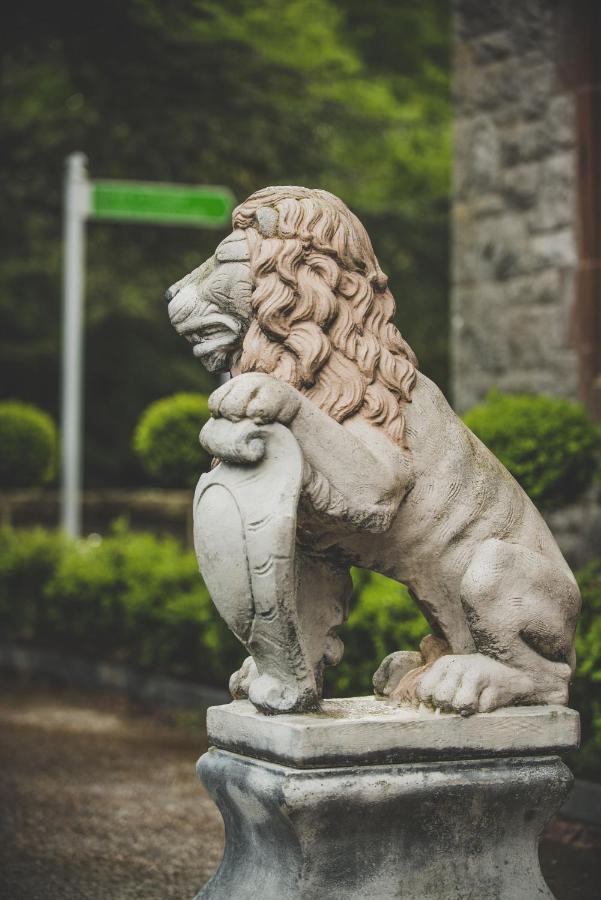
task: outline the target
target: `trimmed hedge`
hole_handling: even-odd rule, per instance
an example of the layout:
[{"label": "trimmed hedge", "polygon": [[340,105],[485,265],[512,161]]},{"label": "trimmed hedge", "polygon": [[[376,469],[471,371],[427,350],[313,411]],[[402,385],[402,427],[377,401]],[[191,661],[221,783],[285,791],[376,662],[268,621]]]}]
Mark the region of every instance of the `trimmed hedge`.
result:
[{"label": "trimmed hedge", "polygon": [[50,480],[55,474],[57,455],[57,431],[53,420],[48,414],[34,406],[14,401],[0,403],[0,488],[36,487]]},{"label": "trimmed hedge", "polygon": [[207,397],[201,394],[179,393],[152,403],[143,413],[135,430],[133,441],[133,447],[146,473],[158,484],[165,487],[194,487],[202,471],[207,471],[210,465],[210,457],[199,444],[198,436],[202,427],[210,417]]},{"label": "trimmed hedge", "polygon": [[[196,558],[175,540],[129,531],[121,522],[104,540],[96,536],[75,542],[55,532],[0,530],[0,632],[2,639],[81,656],[132,665],[144,670],[172,675],[223,688],[246,654],[217,613],[197,569]],[[371,694],[371,677],[386,654],[399,649],[416,649],[429,628],[404,587],[382,576],[356,569],[353,573],[355,592],[348,622],[339,632],[345,644],[345,655],[339,667],[327,670],[327,694],[331,695]],[[599,780],[601,756],[601,560],[583,569],[577,576],[583,597],[583,611],[577,635],[578,666],[571,701],[582,714],[583,748],[570,762],[579,775]]]},{"label": "trimmed hedge", "polygon": [[3,638],[72,654],[132,665],[147,670],[192,679],[206,684],[223,686],[244,657],[244,651],[215,611],[200,575],[194,554],[185,551],[175,539],[128,531],[124,524],[117,524],[108,537],[72,541],[61,535],[41,529],[19,532],[7,529],[0,530],[0,632]]},{"label": "trimmed hedge", "polygon": [[[74,542],[61,534],[39,528],[31,531],[0,530],[0,631],[6,639],[110,661],[126,663],[149,670],[223,686],[246,654],[215,610],[198,570],[196,558],[173,538],[159,538],[149,533],[131,531],[120,521],[106,538],[95,536]],[[348,623],[339,630],[346,647],[342,664],[328,672],[328,693],[333,694],[372,693],[371,675],[384,656],[400,648],[416,649],[428,626],[403,586],[375,574],[356,569],[353,573],[355,595]]]},{"label": "trimmed hedge", "polygon": [[492,390],[485,402],[474,407],[463,416],[465,423],[500,460],[522,486],[539,508],[547,511],[576,501],[591,484],[599,468],[601,453],[601,430],[590,421],[583,407],[560,398],[538,395],[505,395]]}]

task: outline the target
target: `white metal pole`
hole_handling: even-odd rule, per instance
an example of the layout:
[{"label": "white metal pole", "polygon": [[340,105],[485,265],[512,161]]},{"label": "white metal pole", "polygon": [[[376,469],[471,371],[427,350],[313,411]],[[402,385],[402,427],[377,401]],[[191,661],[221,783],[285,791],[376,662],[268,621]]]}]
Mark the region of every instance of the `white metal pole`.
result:
[{"label": "white metal pole", "polygon": [[62,441],[61,525],[68,534],[77,537],[81,532],[82,438],[83,344],[83,311],[85,248],[85,222],[89,209],[90,188],[86,170],[87,159],[83,153],[74,153],[67,157],[64,187],[64,237],[63,292],[61,443]]}]

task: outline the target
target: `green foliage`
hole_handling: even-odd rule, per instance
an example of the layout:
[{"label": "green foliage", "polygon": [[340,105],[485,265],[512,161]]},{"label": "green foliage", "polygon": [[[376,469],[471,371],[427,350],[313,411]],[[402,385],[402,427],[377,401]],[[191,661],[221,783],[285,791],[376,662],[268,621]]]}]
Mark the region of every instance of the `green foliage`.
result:
[{"label": "green foliage", "polygon": [[66,540],[60,533],[47,531],[41,528],[25,532],[4,528],[0,532],[0,632],[3,640],[30,640],[42,637],[40,617],[43,613],[45,588],[50,582],[67,548]]},{"label": "green foliage", "polygon": [[353,572],[354,594],[348,621],[339,631],[345,646],[345,653],[342,661],[337,667],[326,672],[328,694],[353,696],[373,693],[372,677],[379,664],[387,655],[400,649],[417,651],[421,639],[429,632],[429,627],[404,586],[383,576],[356,568]]},{"label": "green foliage", "polygon": [[135,451],[148,475],[157,483],[167,487],[194,486],[201,472],[206,471],[210,464],[210,458],[200,445],[198,438],[199,432],[210,416],[207,397],[200,394],[180,393],[156,401],[145,410],[135,430],[133,443]]},{"label": "green foliage", "polygon": [[[423,0],[418,4],[392,4],[387,0],[286,0],[194,0],[176,5],[157,0],[110,0],[94,5],[54,0],[50,16],[36,0],[22,0],[3,24],[2,113],[5,178],[0,179],[1,206],[12,211],[0,224],[3,253],[0,268],[0,384],[19,383],[23,398],[57,413],[61,246],[61,185],[64,156],[76,149],[88,153],[92,177],[226,184],[239,200],[267,184],[306,184],[338,192],[364,220],[398,303],[399,326],[420,357],[422,368],[444,386],[447,372],[448,201],[450,164],[449,0]],[[162,298],[165,288],[208,256],[227,231],[95,223],[89,224],[86,282],[86,478],[88,484],[128,484],[139,476],[129,439],[140,411],[154,399],[178,391],[209,391],[215,383],[168,324]],[[106,453],[106,435],[111,434],[111,453]]]},{"label": "green foliage", "polygon": [[591,422],[583,408],[564,399],[540,395],[505,395],[493,390],[488,396],[485,402],[474,407],[464,415],[464,422],[502,462],[540,508],[548,510],[576,501],[590,485],[598,469],[601,452],[601,430]]},{"label": "green foliage", "polygon": [[[224,688],[231,673],[239,666],[246,653],[217,614],[198,571],[195,557],[171,538],[159,539],[147,533],[134,533],[118,522],[109,536],[73,541],[60,534],[39,529],[31,531],[0,530],[0,631],[4,639],[85,657],[123,663]],[[429,628],[404,587],[384,577],[361,570],[353,570],[355,593],[348,622],[339,632],[345,644],[345,656],[339,667],[327,671],[327,692],[330,696],[370,694],[372,675],[386,654],[402,649],[416,649]],[[577,576],[584,600],[577,636],[578,664],[570,702],[582,714],[583,748],[570,762],[579,776],[599,779],[601,760],[601,559],[582,570]]]},{"label": "green foliage", "polygon": [[237,668],[245,653],[214,609],[198,571],[195,558],[171,538],[159,539],[149,534],[129,532],[123,525],[117,525],[110,537],[73,541],[40,529],[30,532],[17,532],[7,529],[0,532],[0,619],[4,639],[31,643],[81,656],[124,663],[157,672],[185,677],[209,684],[224,685],[232,671]]},{"label": "green foliage", "polygon": [[50,480],[55,473],[57,450],[57,436],[55,424],[49,415],[33,406],[17,402],[0,403],[0,488],[32,487],[40,485]]},{"label": "green foliage", "polygon": [[576,643],[577,667],[571,698],[572,705],[580,711],[582,730],[582,749],[569,761],[576,774],[601,780],[601,559],[592,562],[578,573],[578,581],[582,596],[582,611],[578,626]]}]

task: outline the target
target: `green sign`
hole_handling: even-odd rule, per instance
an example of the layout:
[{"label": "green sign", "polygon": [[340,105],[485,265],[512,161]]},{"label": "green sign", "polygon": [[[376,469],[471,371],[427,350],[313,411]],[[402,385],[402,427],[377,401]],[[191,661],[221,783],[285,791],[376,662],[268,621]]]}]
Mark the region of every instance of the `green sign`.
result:
[{"label": "green sign", "polygon": [[235,200],[231,192],[226,187],[177,185],[156,182],[106,181],[91,182],[90,216],[97,219],[194,226],[208,228],[220,228],[229,224]]}]

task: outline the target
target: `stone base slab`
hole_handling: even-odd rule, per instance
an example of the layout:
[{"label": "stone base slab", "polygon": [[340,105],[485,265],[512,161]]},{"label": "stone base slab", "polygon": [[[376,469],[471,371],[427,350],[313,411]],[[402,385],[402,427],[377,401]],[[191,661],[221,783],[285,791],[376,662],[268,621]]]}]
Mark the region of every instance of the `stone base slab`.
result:
[{"label": "stone base slab", "polygon": [[259,713],[249,701],[240,700],[207,710],[208,743],[225,750],[298,768],[394,763],[556,754],[576,749],[579,742],[579,714],[563,706],[534,706],[512,707],[466,717],[455,714],[439,714],[423,707],[419,710],[371,697],[324,700],[320,712],[303,714],[268,716]]},{"label": "stone base slab", "polygon": [[540,872],[537,848],[542,827],[567,795],[572,780],[568,768],[556,757],[540,756],[328,768],[305,770],[246,757],[214,748],[199,759],[198,773],[217,803],[225,823],[226,847],[219,871],[200,893],[197,900],[361,900],[534,900],[553,897]]}]

